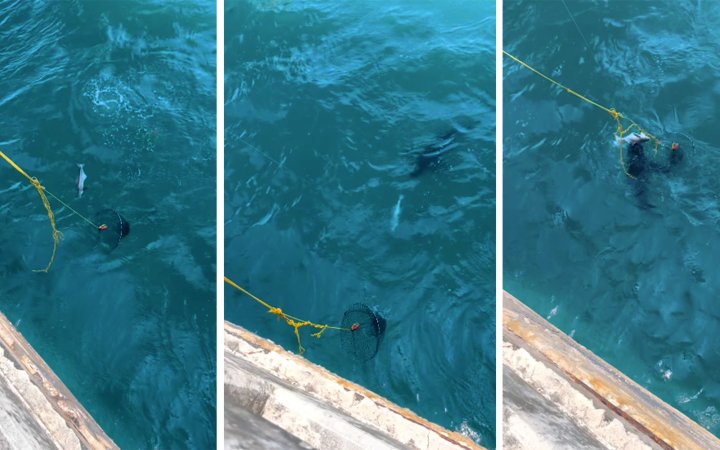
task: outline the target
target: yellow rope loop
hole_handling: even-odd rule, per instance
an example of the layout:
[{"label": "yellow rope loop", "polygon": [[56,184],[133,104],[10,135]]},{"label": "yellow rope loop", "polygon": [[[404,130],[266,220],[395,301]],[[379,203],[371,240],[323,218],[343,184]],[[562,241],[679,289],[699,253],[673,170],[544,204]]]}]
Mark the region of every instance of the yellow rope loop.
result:
[{"label": "yellow rope loop", "polygon": [[636,177],[630,174],[627,169],[624,163],[623,154],[623,152],[622,139],[619,139],[619,161],[622,169],[626,176],[627,176],[633,179],[636,179]]},{"label": "yellow rope loop", "polygon": [[297,326],[293,328],[296,336],[298,347],[299,354],[301,355],[304,353],[305,349],[301,344],[301,342],[298,328],[300,328]]},{"label": "yellow rope loop", "polygon": [[619,151],[619,162],[623,171],[625,175],[633,179],[636,179],[627,170],[625,163],[624,165],[623,150],[623,138],[627,130],[624,129],[620,120],[620,114],[616,112],[613,107],[612,112],[613,110],[614,114],[611,113],[616,122],[617,126],[618,139]]},{"label": "yellow rope loop", "polygon": [[285,315],[281,309],[282,308],[270,307],[269,306],[268,312],[272,314],[276,315],[284,319],[285,319]]},{"label": "yellow rope loop", "polygon": [[44,188],[36,177],[31,177],[11,159],[0,150],[0,156],[17,171],[32,183],[40,196],[48,215],[52,231],[53,241],[53,248],[51,256],[47,266],[43,269],[35,269],[34,272],[43,272],[47,273],[52,265],[56,254],[57,247],[62,236],[58,231],[55,225],[54,215],[49,202],[44,192]]},{"label": "yellow rope loop", "polygon": [[294,332],[296,336],[297,341],[299,350],[299,354],[303,354],[305,350],[303,346],[301,345],[301,341],[299,332],[299,328],[311,324],[310,322],[304,321],[301,322],[295,321],[285,316],[284,318],[288,324],[294,328]]},{"label": "yellow rope loop", "polygon": [[47,211],[48,217],[51,225],[53,241],[53,248],[52,253],[47,265],[44,269],[33,269],[34,272],[43,272],[48,273],[50,268],[53,264],[59,242],[62,236],[56,227],[53,213],[48,200],[43,191],[42,187],[37,179],[34,176],[31,180],[38,192]]},{"label": "yellow rope loop", "polygon": [[320,326],[320,331],[319,331],[315,333],[311,334],[311,336],[319,339],[324,332],[324,331],[328,329],[328,326]]}]

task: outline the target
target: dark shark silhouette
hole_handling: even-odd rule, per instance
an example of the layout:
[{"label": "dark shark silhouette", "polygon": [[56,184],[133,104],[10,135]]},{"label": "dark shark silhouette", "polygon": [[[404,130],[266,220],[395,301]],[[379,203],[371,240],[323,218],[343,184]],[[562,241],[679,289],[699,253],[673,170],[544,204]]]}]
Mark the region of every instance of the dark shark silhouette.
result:
[{"label": "dark shark silhouette", "polygon": [[631,181],[633,193],[639,204],[643,209],[655,208],[647,199],[648,191],[647,185],[650,174],[655,173],[669,174],[673,168],[681,162],[684,156],[682,151],[677,144],[674,144],[669,155],[667,164],[664,165],[648,159],[645,154],[643,143],[649,140],[644,136],[633,133],[629,139],[623,139],[630,144],[627,153],[627,173],[633,177]]},{"label": "dark shark silhouette", "polygon": [[457,130],[451,130],[442,135],[432,143],[428,145],[420,152],[415,155],[415,165],[414,170],[410,173],[410,177],[415,178],[427,171],[435,168],[440,165],[443,157],[457,146],[456,138],[457,134]]}]

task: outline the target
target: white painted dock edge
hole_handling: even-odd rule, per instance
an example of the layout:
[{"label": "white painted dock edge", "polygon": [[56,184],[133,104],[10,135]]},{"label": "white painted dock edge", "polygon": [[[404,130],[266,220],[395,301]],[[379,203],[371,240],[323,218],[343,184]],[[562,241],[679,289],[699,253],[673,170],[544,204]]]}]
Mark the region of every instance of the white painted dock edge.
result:
[{"label": "white painted dock edge", "polygon": [[720,449],[720,440],[698,424],[652,394],[563,333],[506,291],[503,300],[503,386],[504,448],[508,450],[533,449],[610,449],[639,450],[648,449],[705,450]]},{"label": "white painted dock edge", "polygon": [[[415,414],[356,384],[342,378],[242,328],[225,322],[225,409],[240,408],[261,417],[311,448],[333,450],[360,450],[409,449],[440,450],[473,450],[481,448],[468,438],[458,433],[449,431],[420,417]],[[226,414],[226,448],[244,448],[239,437],[243,430],[228,423]]]},{"label": "white painted dock edge", "polygon": [[34,449],[86,449],[101,450],[118,448],[23,337],[8,320],[4,315],[0,314],[0,448],[29,450]]}]

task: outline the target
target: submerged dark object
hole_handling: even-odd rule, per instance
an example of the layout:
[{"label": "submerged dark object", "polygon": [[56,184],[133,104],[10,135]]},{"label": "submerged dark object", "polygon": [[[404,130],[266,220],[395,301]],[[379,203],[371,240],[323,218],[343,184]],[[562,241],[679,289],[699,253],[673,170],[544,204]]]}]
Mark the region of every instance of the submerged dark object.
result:
[{"label": "submerged dark object", "polygon": [[640,206],[644,209],[655,208],[647,199],[648,191],[648,176],[652,173],[657,173],[670,174],[673,169],[683,160],[684,154],[683,149],[678,142],[673,142],[670,148],[666,165],[660,164],[647,158],[643,145],[646,140],[640,140],[636,141],[631,141],[627,153],[627,163],[626,168],[629,175],[633,177],[631,181],[633,192]]},{"label": "submerged dark object", "polygon": [[628,157],[627,172],[633,178],[630,180],[634,196],[640,208],[645,209],[651,209],[656,207],[648,201],[648,189],[647,184],[648,168],[653,167],[648,160],[645,154],[642,142],[632,142],[628,149]]},{"label": "submerged dark object", "polygon": [[[632,133],[621,140],[628,144],[626,172],[633,177],[638,178],[649,172],[658,172],[667,173],[681,162],[684,156],[685,148],[694,146],[690,138],[681,133],[673,133],[671,137],[673,138],[668,155],[667,164],[658,163],[657,161],[648,159],[645,154],[643,144],[651,139],[643,133]],[[682,140],[683,144],[679,144]]]},{"label": "submerged dark object", "polygon": [[341,332],[341,341],[343,349],[357,361],[363,362],[371,359],[376,355],[385,332],[386,328],[386,320],[377,313],[373,311],[366,305],[359,303],[354,304],[344,313],[341,326],[350,330]]},{"label": "submerged dark object", "polygon": [[628,159],[627,170],[630,175],[637,178],[644,173],[647,165],[647,159],[645,155],[643,145],[639,142],[631,143],[628,149]]},{"label": "submerged dark object", "polygon": [[116,211],[112,209],[105,209],[100,211],[93,217],[93,221],[98,227],[98,242],[104,247],[110,250],[116,248],[122,238],[128,235],[130,231],[130,225],[128,221]]},{"label": "submerged dark object", "polygon": [[451,130],[443,135],[434,142],[427,146],[415,156],[415,169],[410,173],[410,177],[417,177],[429,169],[437,167],[441,162],[442,157],[454,148],[455,148],[455,138],[457,133],[455,130]]},{"label": "submerged dark object", "polygon": [[629,145],[627,153],[627,173],[636,178],[639,178],[648,173],[655,172],[668,173],[682,161],[684,157],[684,149],[676,142],[672,142],[667,159],[667,164],[661,164],[646,157],[644,148],[642,142],[636,142]]}]

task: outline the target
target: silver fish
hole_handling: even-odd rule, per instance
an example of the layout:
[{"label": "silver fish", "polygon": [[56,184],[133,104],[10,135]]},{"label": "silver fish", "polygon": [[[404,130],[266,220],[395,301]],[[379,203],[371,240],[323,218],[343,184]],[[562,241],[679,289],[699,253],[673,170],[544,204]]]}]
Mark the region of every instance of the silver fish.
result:
[{"label": "silver fish", "polygon": [[80,198],[81,197],[84,191],[84,183],[87,178],[87,176],[83,168],[84,168],[84,164],[77,164],[80,170],[76,182],[77,180],[78,198]]},{"label": "silver fish", "polygon": [[396,230],[398,226],[401,212],[401,203],[404,197],[401,193],[398,200],[393,209],[390,224],[390,228],[391,232]]},{"label": "silver fish", "polygon": [[643,143],[648,141],[649,137],[643,133],[636,133],[634,132],[625,137],[624,136],[622,140],[626,143],[633,145],[631,144]]}]

